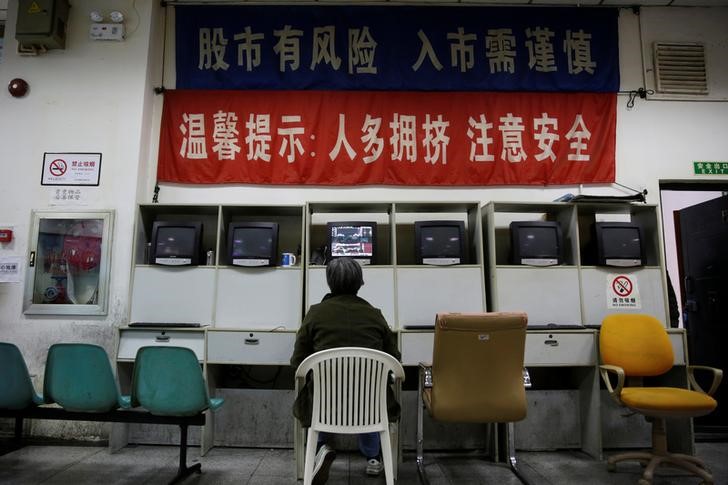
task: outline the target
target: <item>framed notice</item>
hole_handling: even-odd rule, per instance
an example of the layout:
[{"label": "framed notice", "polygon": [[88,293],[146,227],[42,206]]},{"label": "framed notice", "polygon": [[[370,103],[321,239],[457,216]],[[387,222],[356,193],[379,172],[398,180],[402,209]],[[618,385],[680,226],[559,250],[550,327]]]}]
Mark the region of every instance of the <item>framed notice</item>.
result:
[{"label": "framed notice", "polygon": [[41,185],[82,186],[99,186],[102,153],[62,153],[46,152],[44,155]]}]

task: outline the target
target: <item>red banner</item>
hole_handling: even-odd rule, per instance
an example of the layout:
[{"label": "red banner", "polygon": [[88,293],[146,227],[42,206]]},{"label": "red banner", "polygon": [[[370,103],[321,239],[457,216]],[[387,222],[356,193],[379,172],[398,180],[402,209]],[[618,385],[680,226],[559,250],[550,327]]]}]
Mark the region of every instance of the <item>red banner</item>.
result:
[{"label": "red banner", "polygon": [[536,185],[614,182],[615,170],[616,94],[578,93],[408,92],[350,91],[165,91],[159,150],[158,181],[203,184],[237,183],[264,184],[477,186],[486,185]]}]

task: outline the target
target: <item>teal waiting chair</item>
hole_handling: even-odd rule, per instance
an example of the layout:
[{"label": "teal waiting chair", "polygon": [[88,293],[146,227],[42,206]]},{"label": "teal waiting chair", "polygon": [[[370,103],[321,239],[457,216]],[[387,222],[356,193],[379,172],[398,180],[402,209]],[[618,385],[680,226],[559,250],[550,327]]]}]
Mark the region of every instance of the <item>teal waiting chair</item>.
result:
[{"label": "teal waiting chair", "polygon": [[[43,397],[37,394],[31,380],[25,361],[18,347],[12,343],[0,342],[0,410],[21,410],[43,404]],[[15,420],[15,439],[19,443],[22,432],[23,417],[17,416]]]},{"label": "teal waiting chair", "polygon": [[0,387],[0,409],[20,410],[43,403],[43,397],[37,394],[33,386],[25,361],[18,347],[12,343],[0,342],[0,382],[2,382],[2,387]]},{"label": "teal waiting chair", "polygon": [[49,350],[46,363],[43,394],[46,403],[56,403],[68,411],[102,413],[121,408],[125,409],[130,407],[130,397],[121,395],[106,351],[98,345],[81,343],[63,343],[52,345]]},{"label": "teal waiting chair", "polygon": [[[132,383],[132,405],[141,406],[152,414],[162,416],[177,416],[182,417],[195,416],[207,410],[215,411],[223,404],[223,398],[209,398],[199,361],[192,350],[182,347],[166,347],[151,346],[139,348],[135,360]],[[188,467],[186,461],[188,423],[180,423],[180,456],[178,473],[171,483],[181,481],[193,472],[201,472],[201,463]]]}]

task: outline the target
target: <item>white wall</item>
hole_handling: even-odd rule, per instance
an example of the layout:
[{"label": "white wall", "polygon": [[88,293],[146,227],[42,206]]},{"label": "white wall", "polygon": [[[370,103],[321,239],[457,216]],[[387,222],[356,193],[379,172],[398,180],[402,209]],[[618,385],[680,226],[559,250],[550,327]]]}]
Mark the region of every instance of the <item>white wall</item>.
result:
[{"label": "white wall", "polygon": [[[707,79],[709,94],[700,97],[710,100],[728,100],[728,64],[725,60],[728,53],[728,37],[726,30],[725,8],[703,9],[697,11],[691,8],[649,8],[642,10],[640,17],[646,88],[656,90],[656,86],[652,50],[653,42],[703,43],[705,47],[705,55],[708,68]],[[681,96],[656,93],[655,97],[667,99],[680,99]]]},{"label": "white wall", "polygon": [[[17,2],[9,2],[4,54],[0,69],[0,222],[14,227],[15,239],[10,245],[0,247],[0,256],[21,256],[25,267],[31,210],[48,208],[54,188],[40,186],[43,152],[102,152],[101,185],[82,189],[83,206],[57,206],[66,210],[113,209],[116,213],[112,254],[109,311],[107,317],[25,317],[22,312],[23,283],[0,283],[0,340],[17,343],[26,358],[31,373],[35,375],[37,388],[42,389],[41,377],[47,349],[53,343],[67,341],[95,342],[114,352],[114,327],[125,321],[128,311],[131,244],[136,184],[144,140],[149,138],[146,110],[152,90],[149,82],[147,56],[152,15],[159,9],[159,2],[140,2],[126,1],[75,0],[70,12],[66,50],[53,50],[36,57],[21,57],[16,54],[15,25]],[[88,40],[88,12],[93,9],[108,11],[112,8],[125,11],[131,33],[125,42],[95,42]],[[69,434],[98,435],[104,426],[92,424],[74,426],[38,422],[44,433],[65,435]],[[29,95],[13,99],[5,88],[13,78],[24,78],[30,85]]]},{"label": "white wall", "polygon": [[[39,388],[47,347],[58,341],[96,341],[113,354],[115,328],[128,320],[132,232],[136,202],[151,202],[154,179],[161,100],[151,89],[161,84],[163,12],[158,3],[127,0],[73,0],[66,50],[55,50],[34,58],[15,55],[14,24],[17,2],[9,2],[4,58],[0,66],[0,87],[16,77],[25,78],[32,88],[27,97],[15,100],[2,88],[0,99],[0,223],[14,226],[16,239],[11,245],[0,247],[0,256],[27,256],[30,210],[48,208],[52,188],[39,186],[43,151],[102,152],[101,186],[83,189],[86,208],[116,210],[112,255],[109,315],[103,318],[27,317],[22,314],[23,283],[0,283],[0,340],[16,342],[24,353]],[[617,115],[617,181],[630,187],[649,189],[648,202],[658,203],[658,179],[693,179],[692,160],[728,160],[728,102],[636,101],[634,109],[626,109],[627,95],[619,95]],[[601,186],[458,188],[449,189],[370,187],[334,188],[305,188],[240,186],[198,187],[163,184],[159,202],[284,204],[328,200],[392,201],[411,200],[510,200],[549,201],[567,192],[625,194],[624,189]],[[622,88],[628,90],[643,86],[640,28],[646,31],[647,14],[641,20],[629,10],[621,10],[620,25]],[[728,9],[663,9],[652,9],[663,23],[660,33],[703,32],[702,25],[728,25]],[[113,8],[126,12],[131,33],[124,43],[93,42],[88,40],[88,12],[96,8],[107,11]],[[38,424],[37,433],[82,436],[104,434],[99,425],[68,424]],[[728,54],[725,29],[716,33],[710,44],[722,55],[712,58],[711,71],[726,74]]]}]

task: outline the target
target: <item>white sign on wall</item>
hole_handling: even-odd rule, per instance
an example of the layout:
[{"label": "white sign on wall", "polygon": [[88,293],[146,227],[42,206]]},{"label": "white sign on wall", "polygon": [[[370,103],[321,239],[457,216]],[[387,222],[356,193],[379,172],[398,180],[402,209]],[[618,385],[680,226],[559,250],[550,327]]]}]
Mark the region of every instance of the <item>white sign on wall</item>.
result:
[{"label": "white sign on wall", "polygon": [[0,257],[0,283],[10,282],[12,283],[16,283],[20,281],[21,260],[19,256],[7,256],[5,257]]},{"label": "white sign on wall", "polygon": [[100,178],[101,158],[101,153],[58,153],[44,152],[43,167],[41,185],[84,186],[98,186]]},{"label": "white sign on wall", "polygon": [[636,274],[607,274],[606,281],[607,308],[612,309],[641,309],[641,301]]},{"label": "white sign on wall", "polygon": [[83,206],[88,205],[87,194],[80,188],[64,188],[56,187],[50,195],[49,204],[53,206],[60,205],[72,205]]}]

